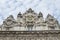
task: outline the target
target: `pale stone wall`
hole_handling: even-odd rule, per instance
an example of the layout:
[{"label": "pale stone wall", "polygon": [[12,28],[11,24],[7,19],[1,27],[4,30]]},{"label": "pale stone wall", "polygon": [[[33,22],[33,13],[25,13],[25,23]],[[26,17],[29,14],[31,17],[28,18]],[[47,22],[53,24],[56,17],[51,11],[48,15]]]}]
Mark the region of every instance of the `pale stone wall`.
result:
[{"label": "pale stone wall", "polygon": [[31,38],[27,37],[29,38],[23,37],[17,37],[19,38],[13,37],[1,37],[0,40],[60,40],[59,36],[58,38],[56,37],[40,37],[38,38],[36,37]]},{"label": "pale stone wall", "polygon": [[60,34],[16,34],[18,35],[14,34],[8,34],[10,35],[6,34],[8,35],[5,34],[1,35],[0,33],[0,40],[60,40]]}]

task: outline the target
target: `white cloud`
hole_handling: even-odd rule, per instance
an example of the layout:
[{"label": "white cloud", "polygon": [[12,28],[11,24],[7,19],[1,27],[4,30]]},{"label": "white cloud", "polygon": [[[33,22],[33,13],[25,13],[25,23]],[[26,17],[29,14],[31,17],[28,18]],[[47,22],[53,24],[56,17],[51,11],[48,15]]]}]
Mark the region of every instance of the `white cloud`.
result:
[{"label": "white cloud", "polygon": [[3,16],[4,18],[4,19],[11,14],[15,16],[14,17],[18,16],[15,14],[18,14],[19,11],[23,13],[24,12],[29,8],[32,7],[30,8],[34,9],[35,12],[39,13],[41,11],[43,14],[45,19],[48,13],[52,15],[59,20],[60,20],[60,0],[0,0],[0,14],[2,14],[2,17],[0,16],[0,23],[3,19],[2,18]]}]

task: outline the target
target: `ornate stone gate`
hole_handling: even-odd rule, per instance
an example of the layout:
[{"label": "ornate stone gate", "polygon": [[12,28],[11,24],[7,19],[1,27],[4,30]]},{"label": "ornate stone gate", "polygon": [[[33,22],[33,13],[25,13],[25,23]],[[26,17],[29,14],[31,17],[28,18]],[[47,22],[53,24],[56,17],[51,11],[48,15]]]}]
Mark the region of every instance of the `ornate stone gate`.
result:
[{"label": "ornate stone gate", "polygon": [[49,13],[44,21],[43,15],[40,11],[39,14],[34,12],[35,11],[30,8],[28,10],[27,9],[25,13],[18,12],[20,13],[17,15],[17,19],[14,19],[13,15],[11,15],[4,20],[2,25],[0,25],[0,40],[60,40],[60,25],[58,21],[56,20],[58,19],[56,19],[51,15]]}]

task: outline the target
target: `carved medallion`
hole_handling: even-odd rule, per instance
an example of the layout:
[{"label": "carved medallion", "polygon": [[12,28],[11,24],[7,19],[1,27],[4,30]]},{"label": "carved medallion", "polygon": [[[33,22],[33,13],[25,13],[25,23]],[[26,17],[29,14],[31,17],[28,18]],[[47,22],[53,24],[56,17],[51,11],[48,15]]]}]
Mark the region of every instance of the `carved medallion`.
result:
[{"label": "carved medallion", "polygon": [[12,23],[12,20],[7,20],[6,23],[6,25],[12,25],[13,21]]}]

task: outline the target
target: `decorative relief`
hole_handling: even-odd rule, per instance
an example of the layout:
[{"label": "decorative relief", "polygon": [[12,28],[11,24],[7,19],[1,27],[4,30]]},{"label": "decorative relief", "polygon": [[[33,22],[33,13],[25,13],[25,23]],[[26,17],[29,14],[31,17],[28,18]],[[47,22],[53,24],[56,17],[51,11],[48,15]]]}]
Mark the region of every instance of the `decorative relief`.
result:
[{"label": "decorative relief", "polygon": [[[54,26],[59,24],[58,21],[53,16],[49,15],[47,16],[47,18],[45,19],[45,22],[43,18],[43,14],[40,11],[39,14],[36,13],[36,15],[35,12],[31,8],[27,10],[27,12],[25,14],[22,14],[19,12],[19,14],[17,15],[17,20],[14,19],[13,16],[11,15],[9,17],[8,16],[6,20],[4,20],[1,28],[2,28],[2,30],[4,30],[4,31],[0,31],[0,40],[60,40],[60,30],[52,30],[52,29],[54,29],[55,27],[59,27],[59,26]],[[13,29],[13,27],[17,27],[18,26],[18,28],[20,28],[21,26],[22,30],[19,29],[18,31],[14,31],[14,30],[10,31],[9,29]],[[40,26],[38,27],[39,28],[39,27],[42,27],[42,28],[44,27],[44,29],[37,31],[38,29],[37,30],[32,30],[35,27],[35,29],[37,28],[37,26]],[[26,28],[25,26],[27,26],[27,29],[28,29],[27,31],[23,30],[23,28]],[[4,27],[6,27],[6,31],[4,30]],[[51,30],[48,30],[48,28],[52,28]],[[45,27],[48,27],[46,28],[47,30],[44,30],[45,29]],[[8,29],[9,31],[7,31]],[[19,19],[19,22],[18,19]],[[34,20],[37,19],[37,20]],[[22,28],[23,25],[23,28]],[[3,26],[5,26],[3,27]],[[21,19],[22,19],[22,20]],[[43,19],[43,20],[42,19]],[[17,22],[18,21],[18,22]],[[41,28],[40,28],[41,29]],[[51,30],[52,30],[52,31]]]},{"label": "decorative relief", "polygon": [[[52,27],[55,26],[56,27],[58,26],[59,27],[59,24],[58,21],[52,16],[49,14],[47,15],[47,18],[45,20],[43,19],[43,14],[40,11],[39,14],[35,13],[34,10],[31,9],[30,7],[23,15],[20,11],[19,14],[17,15],[17,20],[14,19],[14,17],[11,15],[9,17],[7,17],[8,18],[3,21],[3,25],[1,25],[6,27],[13,27],[13,26],[16,27],[17,26],[21,27],[22,28],[22,25],[26,29],[25,27],[30,25],[33,25],[35,29],[38,30],[37,28],[37,26],[39,26],[38,28],[40,28],[40,25],[42,27],[42,30],[45,30],[44,28],[47,27],[46,29],[50,29],[48,28],[49,26],[52,26]],[[48,27],[47,27],[48,26]],[[40,30],[40,29],[39,30]]]}]

